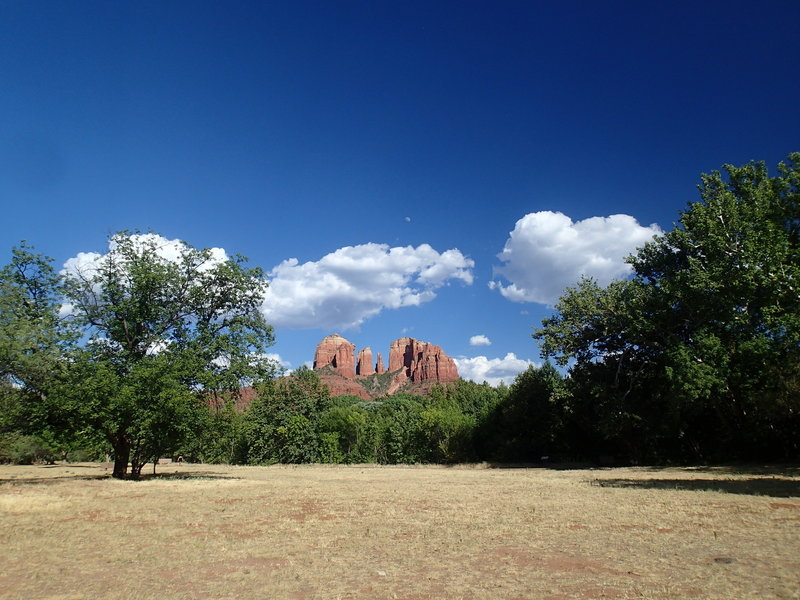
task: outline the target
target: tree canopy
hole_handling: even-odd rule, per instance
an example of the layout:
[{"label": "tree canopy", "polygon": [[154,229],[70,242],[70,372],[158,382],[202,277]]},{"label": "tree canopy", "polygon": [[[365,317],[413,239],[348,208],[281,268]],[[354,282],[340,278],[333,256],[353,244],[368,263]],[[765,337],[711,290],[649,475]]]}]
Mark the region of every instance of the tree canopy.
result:
[{"label": "tree canopy", "polygon": [[27,245],[14,250],[12,263],[3,270],[2,317],[0,324],[0,375],[36,392],[38,402],[31,405],[62,437],[73,433],[111,445],[115,456],[114,477],[125,477],[129,461],[135,477],[145,462],[177,445],[201,422],[210,399],[223,390],[239,390],[244,383],[272,376],[275,366],[264,353],[273,340],[273,332],[259,310],[266,282],[259,268],[246,268],[242,257],[227,258],[207,249],[196,249],[183,242],[167,244],[159,235],[121,232],[110,237],[109,252],[65,269],[59,277],[46,258],[32,253]]},{"label": "tree canopy", "polygon": [[628,259],[634,275],[603,288],[587,278],[563,293],[554,313],[533,335],[541,342],[544,354],[570,367],[575,399],[596,419],[602,438],[626,447],[625,451],[642,458],[687,456],[695,459],[797,456],[800,403],[800,152],[778,166],[778,176],[770,177],[764,163],[754,162],[738,167],[730,165],[701,178],[700,199],[684,209],[675,228],[653,240]]}]

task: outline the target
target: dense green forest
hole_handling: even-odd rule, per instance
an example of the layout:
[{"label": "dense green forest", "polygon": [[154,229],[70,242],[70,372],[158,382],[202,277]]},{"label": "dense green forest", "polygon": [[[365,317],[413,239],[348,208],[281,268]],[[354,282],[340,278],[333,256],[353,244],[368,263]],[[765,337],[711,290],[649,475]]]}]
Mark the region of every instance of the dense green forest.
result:
[{"label": "dense green forest", "polygon": [[[580,461],[608,463],[678,463],[795,460],[800,457],[800,153],[794,153],[771,178],[764,164],[755,162],[702,176],[699,200],[686,206],[674,227],[628,257],[633,276],[604,287],[587,278],[565,290],[552,315],[533,331],[547,361],[522,373],[507,387],[461,381],[433,388],[429,396],[399,394],[368,402],[349,396],[331,397],[314,372],[303,368],[281,379],[264,353],[274,334],[257,309],[264,273],[246,266],[243,257],[215,261],[210,252],[184,245],[178,257],[164,258],[145,236],[115,233],[111,252],[90,271],[56,273],[51,261],[24,244],[13,249],[11,261],[0,272],[0,462],[114,457],[114,476],[138,476],[144,463],[158,456],[181,455],[190,460],[250,464],[318,462],[338,463],[499,462]],[[244,383],[253,384],[256,398],[241,410],[235,396]]]}]

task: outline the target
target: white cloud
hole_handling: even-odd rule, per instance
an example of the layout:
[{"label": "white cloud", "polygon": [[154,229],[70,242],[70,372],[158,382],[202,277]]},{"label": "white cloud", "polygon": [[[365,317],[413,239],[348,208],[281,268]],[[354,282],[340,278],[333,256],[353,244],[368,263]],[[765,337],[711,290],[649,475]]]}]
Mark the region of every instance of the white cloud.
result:
[{"label": "white cloud", "polygon": [[632,216],[620,214],[603,217],[593,217],[576,222],[560,212],[541,211],[528,214],[519,220],[498,257],[504,265],[495,267],[495,273],[504,277],[510,283],[506,284],[496,281],[489,282],[489,288],[499,290],[507,299],[517,302],[534,302],[551,305],[555,303],[565,287],[575,284],[582,275],[593,277],[603,286],[615,279],[626,277],[632,270],[623,259],[662,231],[658,225],[642,226]]},{"label": "white cloud", "polygon": [[266,292],[262,309],[268,321],[277,327],[300,329],[321,327],[339,329],[353,328],[385,309],[394,309],[407,306],[417,306],[436,298],[435,290],[453,280],[459,280],[468,285],[473,282],[472,268],[475,263],[455,248],[439,253],[427,244],[391,248],[385,244],[370,243],[341,248],[315,261],[301,263],[293,257],[272,268],[270,285]]},{"label": "white cloud", "polygon": [[475,335],[470,338],[469,343],[472,346],[487,346],[491,345],[491,341],[486,335],[478,334],[480,335]]},{"label": "white cloud", "polygon": [[482,383],[486,380],[491,386],[496,386],[502,381],[507,384],[511,384],[516,376],[532,365],[539,366],[531,360],[517,358],[514,353],[507,353],[504,358],[489,358],[485,356],[479,356],[471,358],[462,357],[454,359],[460,376],[464,379],[471,380],[477,383]]}]

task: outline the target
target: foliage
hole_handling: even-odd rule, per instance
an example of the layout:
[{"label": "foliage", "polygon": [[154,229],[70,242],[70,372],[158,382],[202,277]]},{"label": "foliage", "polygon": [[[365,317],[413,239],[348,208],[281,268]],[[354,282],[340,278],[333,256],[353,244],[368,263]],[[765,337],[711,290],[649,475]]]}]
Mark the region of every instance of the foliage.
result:
[{"label": "foliage", "polygon": [[314,372],[306,367],[302,367],[293,372],[292,376],[274,381],[266,381],[256,387],[258,396],[250,405],[245,414],[247,445],[247,463],[254,464],[317,462],[320,450],[316,432],[319,415],[328,407],[330,399],[328,389]]},{"label": "foliage", "polygon": [[272,375],[273,365],[263,354],[272,341],[272,331],[258,311],[264,281],[261,270],[244,268],[241,256],[223,260],[208,250],[198,250],[182,242],[167,249],[159,247],[160,236],[119,233],[110,237],[109,252],[83,269],[67,270],[62,278],[54,272],[50,259],[34,253],[25,245],[14,249],[11,263],[0,271],[0,372],[4,401],[13,395],[25,408],[16,412],[18,430],[31,429],[65,449],[77,439],[92,447],[111,446],[115,459],[114,476],[125,477],[129,461],[136,477],[145,461],[172,451],[204,426],[209,398],[223,389],[239,389],[243,382]]},{"label": "foliage", "polygon": [[547,457],[563,456],[567,449],[562,446],[562,434],[566,394],[566,390],[563,378],[556,368],[546,361],[540,368],[532,366],[516,377],[503,401],[498,405],[494,420],[495,437],[492,446],[492,459],[504,462],[535,462]]},{"label": "foliage", "polygon": [[[51,392],[54,384],[66,370],[62,357],[75,337],[75,333],[59,317],[61,282],[52,265],[52,259],[33,252],[33,248],[24,242],[12,249],[12,258],[9,264],[0,269],[0,383],[2,396],[7,400],[13,395],[18,400],[22,398],[44,398]],[[17,414],[20,419],[29,419],[33,416]]]},{"label": "foliage", "polygon": [[654,239],[629,258],[634,277],[602,288],[589,279],[566,291],[552,316],[534,333],[545,353],[563,365],[571,364],[572,406],[585,431],[588,420],[595,419],[594,430],[600,441],[635,460],[765,458],[798,457],[800,433],[800,397],[797,386],[800,356],[800,154],[792,154],[775,177],[769,177],[765,164],[756,162],[701,176],[700,201],[690,204],[674,229]]},{"label": "foliage", "polygon": [[0,464],[31,464],[44,462],[51,463],[56,459],[57,453],[40,439],[34,436],[26,435],[15,432],[0,434]]}]

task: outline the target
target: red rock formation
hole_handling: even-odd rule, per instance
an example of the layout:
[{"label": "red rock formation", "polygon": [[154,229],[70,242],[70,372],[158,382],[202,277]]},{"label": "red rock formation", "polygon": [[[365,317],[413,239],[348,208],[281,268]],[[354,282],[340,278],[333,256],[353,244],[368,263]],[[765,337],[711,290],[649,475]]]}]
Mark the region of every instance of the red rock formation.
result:
[{"label": "red rock formation", "polygon": [[[359,352],[357,366],[354,359],[355,346],[340,335],[330,335],[322,340],[316,350],[313,368],[318,371],[322,380],[330,389],[332,395],[351,394],[370,400],[372,394],[391,394],[401,390],[415,389],[421,393],[427,393],[434,384],[457,381],[459,377],[455,363],[438,346],[410,338],[401,338],[391,343],[389,357],[389,372],[394,373],[391,382],[386,386],[370,379],[374,374],[384,374],[386,370],[381,354],[377,354],[377,365],[373,368],[371,348],[367,347]],[[363,385],[356,382],[356,377]]]},{"label": "red rock formation", "polygon": [[390,347],[389,369],[391,372],[403,369],[406,376],[416,383],[429,382],[447,382],[456,381],[459,377],[455,363],[452,358],[448,357],[439,346],[410,338],[400,338],[392,343]]},{"label": "red rock formation", "polygon": [[329,365],[332,367],[335,372],[350,379],[354,378],[355,372],[354,355],[356,346],[338,334],[334,334],[326,337],[321,341],[317,348],[314,359],[313,368],[317,370]]},{"label": "red rock formation", "polygon": [[[391,343],[389,354],[389,372],[394,372],[403,368],[407,367],[406,362],[406,355],[410,350],[410,344],[411,338],[400,338]],[[410,365],[410,357],[408,362]]]},{"label": "red rock formation", "polygon": [[367,376],[375,373],[375,369],[372,360],[372,354],[371,349],[368,347],[359,351],[356,366],[356,375]]}]

